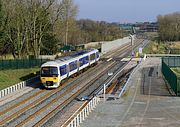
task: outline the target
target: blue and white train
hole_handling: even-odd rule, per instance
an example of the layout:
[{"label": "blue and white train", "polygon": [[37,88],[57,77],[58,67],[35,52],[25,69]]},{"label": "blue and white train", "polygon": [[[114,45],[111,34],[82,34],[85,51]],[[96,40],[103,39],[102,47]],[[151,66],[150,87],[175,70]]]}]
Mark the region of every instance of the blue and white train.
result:
[{"label": "blue and white train", "polygon": [[61,81],[76,73],[85,68],[95,63],[99,60],[100,56],[99,55],[99,51],[96,49],[91,49],[86,51],[85,51],[75,54],[75,55],[62,58],[54,60],[55,61],[51,61],[44,63],[41,67],[41,83],[47,88],[56,88],[60,86]]}]

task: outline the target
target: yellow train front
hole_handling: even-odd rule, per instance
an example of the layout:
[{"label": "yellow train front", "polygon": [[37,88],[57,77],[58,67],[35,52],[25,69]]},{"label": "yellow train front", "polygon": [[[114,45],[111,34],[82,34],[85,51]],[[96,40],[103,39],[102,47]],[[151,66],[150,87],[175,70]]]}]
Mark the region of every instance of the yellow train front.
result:
[{"label": "yellow train front", "polygon": [[41,67],[41,82],[43,85],[44,86],[47,88],[57,88],[59,86],[60,82],[60,76],[58,71],[58,67],[48,66],[43,66],[45,67]]},{"label": "yellow train front", "polygon": [[95,63],[99,60],[99,51],[96,49],[92,49],[87,51],[81,52],[72,56],[70,56],[54,60],[55,61],[51,61],[44,63],[41,67],[41,83],[47,88],[56,88],[60,86],[61,81],[76,73],[81,70]]}]

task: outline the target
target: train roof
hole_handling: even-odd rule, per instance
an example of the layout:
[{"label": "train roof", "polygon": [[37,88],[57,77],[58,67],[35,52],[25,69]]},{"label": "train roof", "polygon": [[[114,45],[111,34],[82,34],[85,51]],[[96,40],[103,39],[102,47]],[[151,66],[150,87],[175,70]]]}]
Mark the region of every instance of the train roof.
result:
[{"label": "train roof", "polygon": [[61,58],[56,59],[53,61],[49,61],[43,64],[42,66],[58,66],[62,64],[63,65],[67,63],[68,62],[74,61],[75,60],[81,56],[86,55],[84,54],[91,53],[93,51],[99,51],[96,49],[92,49],[88,50],[82,51],[70,56],[68,56]]},{"label": "train roof", "polygon": [[84,55],[93,51],[99,51],[96,49],[91,49],[89,50],[84,50],[73,55],[61,58],[54,60],[57,61],[69,61],[70,60],[78,57]]}]

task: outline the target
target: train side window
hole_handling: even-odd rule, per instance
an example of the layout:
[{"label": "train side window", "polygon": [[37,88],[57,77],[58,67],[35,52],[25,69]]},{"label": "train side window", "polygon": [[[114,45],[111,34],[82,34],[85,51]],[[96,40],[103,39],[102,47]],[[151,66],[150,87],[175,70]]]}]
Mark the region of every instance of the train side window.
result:
[{"label": "train side window", "polygon": [[85,61],[84,61],[86,65],[89,61],[89,57],[87,55],[85,58]]},{"label": "train side window", "polygon": [[75,62],[71,62],[69,65],[70,71],[72,71],[76,69],[77,69],[77,61],[73,61]]},{"label": "train side window", "polygon": [[60,67],[60,73],[62,77],[64,75],[67,74],[67,67],[68,66],[64,65]]},{"label": "train side window", "polygon": [[90,59],[91,61],[95,59],[96,56],[94,52],[93,54],[90,55]]},{"label": "train side window", "polygon": [[88,63],[89,61],[89,57],[87,56],[85,57],[84,57],[79,60],[80,64],[80,67],[83,66],[83,65]]},{"label": "train side window", "polygon": [[84,58],[80,58],[82,59],[79,59],[80,67],[84,65]]},{"label": "train side window", "polygon": [[96,53],[96,58],[99,58],[99,52]]}]

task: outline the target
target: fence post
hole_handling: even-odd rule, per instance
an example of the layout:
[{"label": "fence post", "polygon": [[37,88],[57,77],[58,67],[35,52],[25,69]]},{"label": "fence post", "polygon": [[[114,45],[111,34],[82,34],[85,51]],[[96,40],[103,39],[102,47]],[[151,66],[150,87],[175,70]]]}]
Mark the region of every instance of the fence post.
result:
[{"label": "fence post", "polygon": [[23,68],[25,68],[24,64],[25,58],[24,60],[23,58],[22,63]]},{"label": "fence post", "polygon": [[77,127],[76,122],[77,124],[77,120],[75,116],[74,121],[74,127]]},{"label": "fence post", "polygon": [[81,125],[80,124],[80,114],[78,114],[78,122],[77,126]]},{"label": "fence post", "polygon": [[82,122],[82,110],[80,113],[80,120],[79,118],[81,124]]},{"label": "fence post", "polygon": [[83,122],[85,118],[84,109],[82,111],[82,120]]},{"label": "fence post", "polygon": [[1,90],[0,93],[0,98],[4,97],[3,96],[3,92],[2,94],[3,90]]},{"label": "fence post", "polygon": [[3,68],[3,62],[4,62],[2,58],[2,67],[1,65],[3,71],[4,66]]},{"label": "fence post", "polygon": [[43,65],[42,64],[42,57],[41,60],[38,62],[40,62],[39,66]]},{"label": "fence post", "polygon": [[4,90],[2,90],[1,93],[1,97],[5,96],[4,95]]},{"label": "fence post", "polygon": [[169,64],[169,58],[168,60],[168,66]]},{"label": "fence post", "polygon": [[11,92],[11,87],[7,88],[9,89],[9,93],[8,94],[12,93]]},{"label": "fence post", "polygon": [[87,110],[87,115],[89,115],[89,109],[88,105],[86,106]]}]

